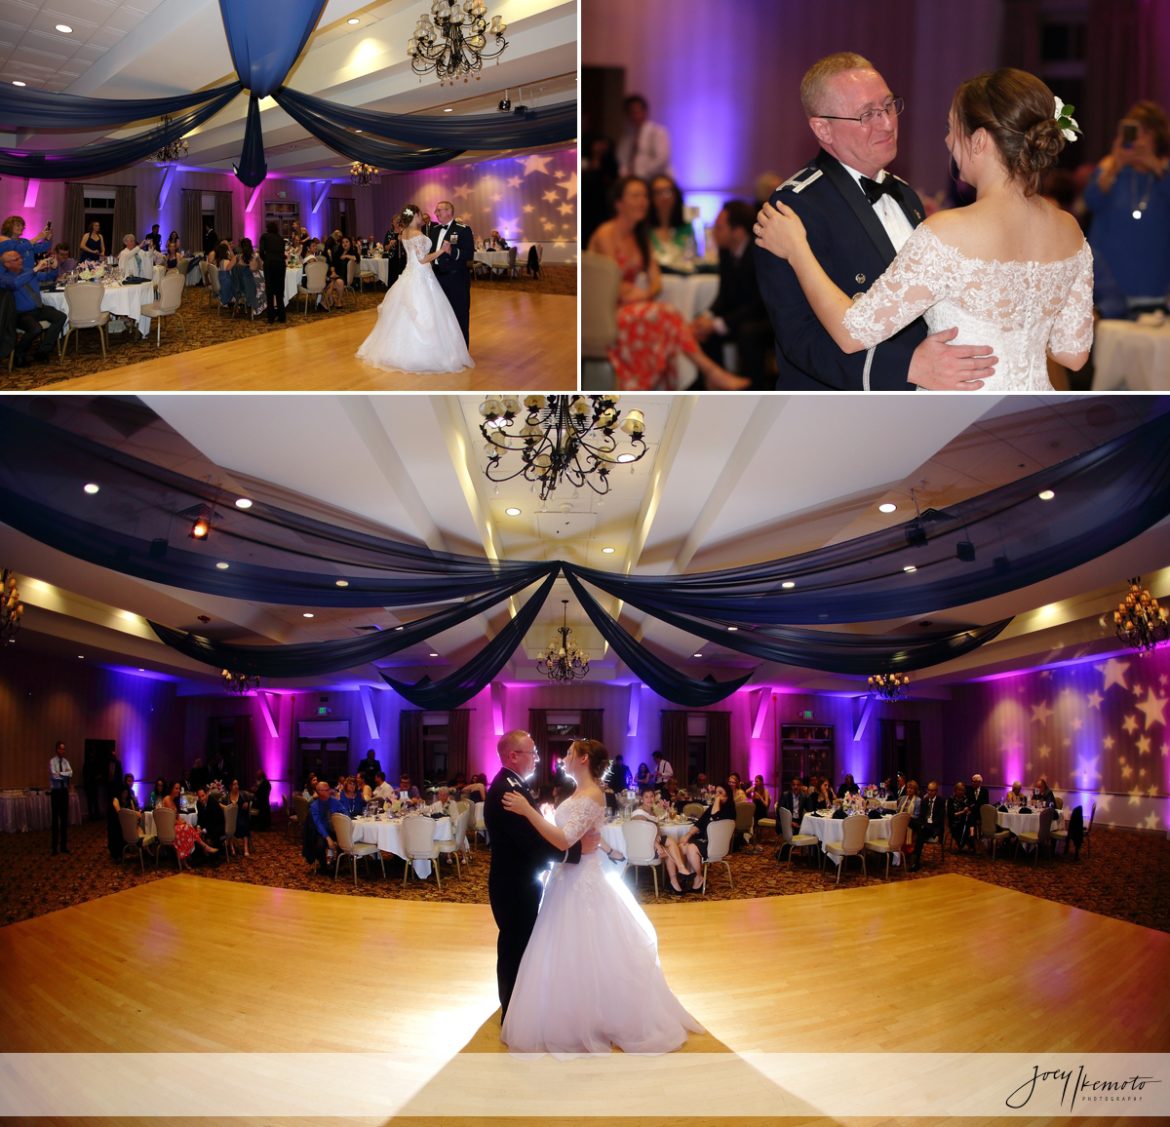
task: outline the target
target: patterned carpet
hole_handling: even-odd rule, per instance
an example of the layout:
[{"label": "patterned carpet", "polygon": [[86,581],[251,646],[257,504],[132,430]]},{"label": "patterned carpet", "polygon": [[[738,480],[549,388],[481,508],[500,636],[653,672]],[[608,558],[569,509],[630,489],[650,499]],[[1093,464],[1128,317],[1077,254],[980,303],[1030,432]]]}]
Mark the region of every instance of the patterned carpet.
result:
[{"label": "patterned carpet", "polygon": [[[263,315],[257,319],[238,313],[234,316],[209,303],[208,292],[200,286],[185,289],[179,325],[171,317],[163,324],[161,347],[156,347],[153,334],[148,341],[122,333],[110,335],[105,359],[96,332],[83,332],[70,342],[67,358],[8,372],[6,366],[0,367],[0,391],[25,391],[47,387],[61,380],[88,375],[161,356],[171,355],[260,334],[283,331],[282,325],[269,326]],[[522,272],[518,278],[506,280],[476,280],[473,285],[486,288],[505,287],[508,293],[525,292],[575,296],[578,267],[572,264],[545,265],[541,279],[535,279]],[[303,313],[304,299],[296,299],[287,309],[288,323],[294,325],[376,308],[386,293],[377,283],[353,294],[342,307],[327,314],[310,306],[309,313]]]},{"label": "patterned carpet", "polygon": [[[1001,852],[993,863],[985,854],[948,852],[941,866],[934,848],[927,850],[918,874],[898,873],[892,880],[923,880],[943,872],[964,875],[1170,933],[1170,842],[1160,835],[1110,831],[1098,825],[1093,832],[1091,853],[1082,849],[1079,862],[1061,855],[1039,864]],[[70,854],[50,857],[48,831],[2,835],[6,862],[0,869],[1,924],[9,924],[125,889],[143,882],[177,877],[173,854],[157,869],[148,857],[145,875],[129,860],[122,866],[110,860],[104,824],[90,823],[70,829]],[[403,862],[388,856],[385,882],[376,863],[360,862],[356,889],[348,862],[337,879],[319,876],[301,858],[298,843],[279,829],[253,837],[253,857],[197,866],[184,879],[234,880],[261,885],[355,895],[431,901],[486,903],[490,851],[481,844],[458,879],[453,865],[442,867],[443,887],[411,878],[402,888]],[[726,870],[712,865],[708,895],[684,895],[684,903],[797,894],[857,886],[862,879],[858,862],[851,860],[837,887],[831,867],[823,871],[799,857],[793,865],[775,863],[775,842],[769,841],[759,853],[741,852],[729,857],[735,888],[729,889]],[[638,896],[643,903],[654,901],[650,874],[640,873]],[[867,882],[881,881],[883,859],[873,858]]]}]

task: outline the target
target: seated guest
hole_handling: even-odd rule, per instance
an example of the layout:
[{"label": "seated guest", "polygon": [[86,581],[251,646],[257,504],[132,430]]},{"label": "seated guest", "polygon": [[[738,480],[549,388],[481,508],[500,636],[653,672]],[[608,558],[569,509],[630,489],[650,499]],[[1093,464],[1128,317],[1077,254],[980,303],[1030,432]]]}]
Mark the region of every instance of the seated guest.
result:
[{"label": "seated guest", "polygon": [[[708,829],[711,822],[736,818],[734,804],[724,787],[717,785],[711,806],[706,809],[687,833],[676,842],[678,849],[690,871],[698,877],[702,870],[702,862],[707,858],[708,838]],[[704,882],[701,878],[691,887],[694,892],[703,892]],[[664,860],[669,874],[673,864],[677,864],[669,854]]]},{"label": "seated guest", "polygon": [[180,805],[183,789],[178,781],[170,785],[169,791],[158,806],[175,812],[175,844],[178,855],[184,861],[190,857],[197,845],[205,855],[218,853],[218,849],[203,841],[196,829],[187,823],[180,813]]},{"label": "seated guest", "polygon": [[242,843],[245,857],[250,857],[251,831],[251,820],[253,796],[246,791],[241,790],[238,779],[233,778],[227,795],[230,804],[237,807],[237,819],[233,840],[230,844],[234,852],[234,843]]},{"label": "seated guest", "polygon": [[433,801],[428,804],[424,803],[420,810],[425,814],[443,816],[450,816],[454,819],[459,814],[457,810],[452,811],[452,792],[448,786],[444,785],[437,788]]},{"label": "seated guest", "polygon": [[302,792],[302,797],[311,802],[316,797],[318,778],[316,772],[310,772],[307,777],[305,786]]},{"label": "seated guest", "polygon": [[898,800],[897,813],[910,812],[912,826],[920,817],[921,800],[919,796],[919,789],[916,780],[910,780],[906,783],[905,792]]},{"label": "seated guest", "polygon": [[792,816],[793,830],[797,830],[807,807],[803,784],[799,776],[794,775],[791,780],[789,790],[784,793],[778,801],[778,806],[789,810]]},{"label": "seated guest", "polygon": [[79,246],[81,262],[96,261],[104,261],[106,256],[106,248],[99,222],[91,223],[89,231],[82,235]]},{"label": "seated guest", "polygon": [[728,781],[726,787],[729,797],[733,803],[740,803],[748,801],[746,793],[742,785],[741,777],[736,772],[731,772],[728,777]]},{"label": "seated guest", "polygon": [[306,837],[307,859],[318,863],[318,875],[328,875],[328,863],[336,857],[337,844],[334,838],[331,819],[333,813],[341,812],[341,804],[338,799],[331,796],[331,789],[327,781],[319,780],[316,787],[316,797],[310,804]]},{"label": "seated guest", "polygon": [[971,824],[971,803],[966,787],[962,781],[957,781],[952,795],[947,801],[947,815],[952,837],[960,851],[970,844],[974,849],[974,844],[968,839],[972,837],[977,838],[981,827]]},{"label": "seated guest", "polygon": [[1027,801],[1022,792],[1022,786],[1021,782],[1017,780],[1012,783],[1010,788],[1005,792],[1004,799],[1004,804],[1010,807],[1019,807],[1025,805]]},{"label": "seated guest", "polygon": [[[654,840],[655,855],[665,864],[672,890],[681,894],[683,890],[678,878],[692,876],[695,871],[688,868],[675,838],[659,831]],[[652,821],[657,826],[658,822],[670,813],[670,808],[662,802],[659,794],[653,786],[646,786],[639,792],[640,803],[630,816],[635,819]]]},{"label": "seated guest", "polygon": [[33,270],[36,260],[36,255],[42,255],[50,252],[51,227],[48,223],[33,242],[23,236],[26,224],[21,216],[8,216],[0,226],[0,256],[11,250],[18,253],[24,270],[29,271]]},{"label": "seated guest", "polygon": [[974,825],[978,825],[980,817],[979,807],[990,802],[990,793],[984,784],[982,774],[974,773],[971,778],[971,785],[968,789],[970,802],[973,809],[972,817]]},{"label": "seated guest", "polygon": [[844,778],[837,791],[837,796],[842,799],[848,794],[858,794],[860,789],[852,774],[847,773]]},{"label": "seated guest", "polygon": [[272,785],[263,769],[256,771],[253,789],[252,816],[254,827],[257,831],[264,832],[269,830],[271,825],[271,797]]},{"label": "seated guest", "polygon": [[56,262],[56,276],[59,278],[76,270],[78,261],[72,257],[71,249],[68,243],[60,242],[53,247],[52,255]]},{"label": "seated guest", "polygon": [[899,802],[905,797],[908,785],[907,777],[901,770],[896,773],[894,784],[894,792],[890,797]]},{"label": "seated guest", "polygon": [[[114,861],[122,861],[124,840],[119,814],[122,809],[133,810],[141,824],[141,809],[133,788],[135,780],[133,774],[128,773],[123,776],[122,785],[111,798],[107,814],[107,831],[109,852]],[[140,824],[138,835],[143,837],[143,831]]]},{"label": "seated guest", "polygon": [[650,218],[650,243],[654,257],[660,266],[677,267],[692,261],[697,253],[692,228],[684,219],[682,194],[676,182],[668,175],[661,174],[654,177],[650,184],[651,213]]},{"label": "seated guest", "polygon": [[249,310],[254,318],[265,309],[265,300],[262,275],[257,274],[261,264],[249,238],[243,237],[240,241],[240,248],[231,270],[234,292],[243,295]]},{"label": "seated guest", "polygon": [[487,780],[485,774],[477,774],[472,776],[472,781],[460,791],[460,797],[472,802],[486,801]]},{"label": "seated guest", "polygon": [[176,236],[172,236],[167,243],[164,256],[165,264],[167,270],[172,270],[177,269],[179,261],[182,256],[182,252],[179,240]]},{"label": "seated guest", "polygon": [[826,777],[820,780],[819,787],[817,794],[817,809],[833,809],[836,803],[836,793],[834,789],[830,778]]},{"label": "seated guest", "polygon": [[[699,800],[708,800],[713,794],[713,788],[711,788],[708,775],[704,772],[700,772],[695,775],[692,792]],[[712,792],[709,796],[708,792]]]},{"label": "seated guest", "polygon": [[621,274],[617,314],[618,339],[607,355],[619,390],[674,390],[676,357],[684,354],[700,369],[707,389],[738,390],[747,387],[749,382],[726,371],[700,349],[690,328],[677,309],[657,300],[662,290],[661,272],[651,252],[648,231],[649,194],[647,182],[637,177],[627,177],[616,185],[615,216],[596,229],[587,249],[616,261]]},{"label": "seated guest", "polygon": [[509,245],[498,230],[493,229],[489,237],[492,248],[499,250],[505,250],[509,249]]},{"label": "seated guest", "polygon": [[1056,808],[1056,797],[1050,787],[1046,777],[1042,775],[1037,780],[1033,791],[1032,806],[1036,811],[1047,808]]},{"label": "seated guest", "polygon": [[197,824],[204,837],[210,845],[218,847],[223,841],[225,836],[225,822],[220,791],[213,792],[201,787],[197,792]]},{"label": "seated guest", "polygon": [[641,762],[635,773],[634,780],[634,787],[640,791],[651,782],[652,776],[649,766],[645,762]]},{"label": "seated guest", "polygon": [[339,811],[352,819],[364,812],[365,802],[357,787],[357,776],[346,776],[337,798]]},{"label": "seated guest", "polygon": [[893,778],[888,777],[883,779],[878,789],[880,798],[884,800],[896,800],[898,787],[897,784]]},{"label": "seated guest", "polygon": [[160,803],[167,793],[168,789],[165,780],[160,776],[156,781],[152,790],[148,796],[145,809],[151,811]]},{"label": "seated guest", "polygon": [[920,814],[914,828],[914,842],[911,856],[910,871],[916,871],[920,868],[921,853],[928,840],[942,840],[945,826],[945,812],[944,801],[938,793],[938,783],[934,780],[929,780],[926,795],[921,799]]},{"label": "seated guest", "polygon": [[396,798],[397,793],[386,780],[384,772],[380,769],[374,771],[374,784],[371,790],[372,798],[386,802],[391,802]]},{"label": "seated guest", "polygon": [[217,271],[219,283],[219,299],[222,307],[230,306],[235,292],[233,287],[232,270],[237,263],[237,258],[230,244],[226,240],[218,243],[213,249],[208,258],[210,268]]},{"label": "seated guest", "polygon": [[153,259],[149,252],[139,248],[136,238],[133,234],[126,234],[123,238],[123,248],[118,257],[118,267],[122,274],[123,280],[128,282],[153,280]]},{"label": "seated guest", "polygon": [[[0,289],[12,290],[15,310],[15,326],[23,334],[16,345],[14,359],[15,367],[28,367],[30,350],[37,345],[32,358],[40,363],[50,361],[66,320],[65,314],[43,302],[40,293],[41,279],[52,271],[51,260],[47,258],[27,269],[23,268],[23,261],[18,250],[10,249],[0,254]],[[49,324],[47,329],[42,328],[42,322]]]},{"label": "seated guest", "polygon": [[758,822],[761,818],[766,818],[770,802],[770,798],[762,775],[756,775],[751,786],[747,792],[747,797],[754,805],[754,821]]},{"label": "seated guest", "polygon": [[409,774],[401,773],[398,786],[399,796],[401,799],[405,794],[405,800],[409,800],[413,805],[417,806],[421,804],[421,795],[418,787],[412,784]]}]

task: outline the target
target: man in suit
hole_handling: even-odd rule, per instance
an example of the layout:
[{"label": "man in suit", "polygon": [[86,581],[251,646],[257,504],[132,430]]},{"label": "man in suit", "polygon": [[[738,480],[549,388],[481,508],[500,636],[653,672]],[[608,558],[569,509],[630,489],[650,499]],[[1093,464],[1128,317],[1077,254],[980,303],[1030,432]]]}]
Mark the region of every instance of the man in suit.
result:
[{"label": "man in suit", "polygon": [[601,836],[592,830],[566,852],[558,850],[546,841],[527,819],[508,812],[503,805],[503,796],[510,791],[517,792],[536,805],[526,781],[534,772],[538,757],[534,742],[528,732],[513,730],[501,737],[497,747],[502,767],[491,783],[484,806],[484,819],[491,841],[491,863],[489,873],[489,900],[499,932],[497,947],[497,977],[502,1019],[506,1013],[522,958],[538,914],[542,892],[539,874],[551,861],[578,864],[582,854],[595,850]]},{"label": "man in suit", "polygon": [[73,771],[71,765],[65,755],[65,742],[57,742],[50,763],[51,844],[51,855],[57,855],[59,846],[62,853],[68,853],[67,839],[69,816],[69,794]]},{"label": "man in suit", "polygon": [[692,321],[692,331],[707,355],[720,364],[724,362],[723,349],[726,342],[734,342],[738,353],[737,374],[750,378],[752,391],[772,390],[772,382],[765,384],[765,369],[768,351],[775,345],[772,330],[756,279],[751,231],[754,215],[752,205],[733,199],[725,204],[716,218],[713,230],[714,239],[719,249],[719,290],[711,308]]},{"label": "man in suit", "polygon": [[794,831],[798,830],[801,820],[806,809],[806,803],[803,785],[799,776],[794,776],[791,781],[790,790],[782,795],[779,801],[780,806],[791,811]]},{"label": "man in suit", "polygon": [[[41,280],[51,273],[53,265],[50,259],[43,259],[30,269],[24,269],[20,253],[11,249],[0,254],[0,288],[12,292],[15,312],[14,323],[23,333],[20,343],[16,346],[14,364],[18,367],[28,367],[30,350],[35,361],[48,362],[53,358],[56,343],[66,322],[66,315],[53,307],[44,303],[40,292]],[[47,329],[42,328],[42,322],[48,325]]]},{"label": "man in suit", "polygon": [[921,801],[917,823],[914,827],[914,842],[909,871],[917,871],[920,866],[921,853],[927,840],[942,840],[945,826],[945,808],[943,799],[938,795],[938,781],[932,780],[927,783],[927,792]]},{"label": "man in suit", "polygon": [[970,832],[978,839],[980,827],[971,823],[971,802],[966,786],[961,780],[955,784],[952,796],[947,801],[947,815],[951,833],[958,849],[963,849]]},{"label": "man in suit", "polygon": [[449,252],[433,261],[435,276],[448,299],[469,348],[470,288],[470,264],[474,256],[474,235],[469,227],[454,220],[454,207],[450,201],[440,201],[435,207],[435,222],[427,229],[432,253],[438,251],[446,241],[449,245]]},{"label": "man in suit", "polygon": [[[898,116],[903,106],[866,58],[852,53],[837,53],[815,63],[801,83],[801,102],[821,149],[815,160],[772,193],[771,204],[781,201],[797,212],[807,231],[809,244],[827,274],[846,294],[862,294],[876,281],[925,215],[921,201],[906,183],[884,171],[897,155]],[[948,345],[958,330],[950,329],[929,336],[921,318],[869,351],[844,355],[819,323],[788,264],[758,245],[755,250],[758,282],[776,334],[777,390],[912,390],[916,387],[976,390],[993,370],[989,347]]]}]

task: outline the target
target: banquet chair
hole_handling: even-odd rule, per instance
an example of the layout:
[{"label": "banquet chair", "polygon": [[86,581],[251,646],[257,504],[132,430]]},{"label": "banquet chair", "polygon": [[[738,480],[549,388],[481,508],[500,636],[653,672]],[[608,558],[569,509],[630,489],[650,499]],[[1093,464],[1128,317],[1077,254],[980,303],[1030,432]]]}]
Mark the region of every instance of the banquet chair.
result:
[{"label": "banquet chair", "polygon": [[816,852],[819,848],[819,839],[813,834],[794,832],[792,813],[788,808],[782,806],[779,810],[780,825],[783,841],[776,856],[778,862],[786,845],[789,850],[789,863],[792,863],[795,850],[811,848]]},{"label": "banquet chair", "polygon": [[1075,847],[1077,859],[1084,837],[1084,830],[1083,807],[1079,805],[1072,810],[1067,826],[1053,828],[1050,833],[1053,852],[1055,854],[1056,845],[1063,840],[1065,844],[1065,853],[1066,857],[1071,843]]},{"label": "banquet chair", "polygon": [[606,256],[587,251],[580,255],[580,305],[581,391],[602,391],[614,388],[615,375],[608,359],[608,349],[616,343],[618,333],[616,312],[619,301],[621,273],[616,261]]},{"label": "banquet chair", "polygon": [[1058,796],[1054,798],[1055,805],[1057,810],[1063,810],[1064,806],[1064,799]]},{"label": "banquet chair", "polygon": [[453,823],[453,836],[451,840],[436,842],[439,854],[453,855],[458,876],[461,878],[460,853],[464,854],[464,859],[470,861],[467,840],[467,831],[471,813],[469,808],[459,812]]},{"label": "banquet chair", "polygon": [[707,834],[708,842],[706,854],[702,867],[703,877],[703,896],[707,893],[709,878],[708,869],[711,864],[722,864],[727,872],[730,890],[734,888],[731,868],[726,858],[730,850],[732,835],[735,829],[735,822],[728,819],[709,822]]},{"label": "banquet chair", "polygon": [[490,845],[490,836],[487,830],[484,818],[484,802],[480,801],[474,804],[474,812],[472,822],[473,829],[472,842],[473,847],[476,843],[481,833],[485,843]]},{"label": "banquet chair", "polygon": [[321,258],[306,264],[304,284],[298,286],[297,296],[304,296],[304,311],[307,315],[310,296],[320,296],[324,291],[329,268],[327,262]]},{"label": "banquet chair", "polygon": [[171,848],[175,854],[179,870],[184,869],[183,861],[178,852],[175,833],[176,811],[161,806],[155,808],[154,813],[155,828],[157,840],[155,855],[157,869],[163,848]]},{"label": "banquet chair", "polygon": [[348,816],[335,812],[331,817],[334,838],[338,847],[334,878],[336,880],[341,860],[343,855],[352,859],[354,885],[357,885],[356,870],[358,859],[376,855],[382,868],[382,875],[385,880],[385,867],[379,847],[376,843],[355,843],[353,838],[352,821]]},{"label": "banquet chair", "polygon": [[[106,327],[110,319],[110,312],[100,309],[106,291],[102,285],[93,283],[72,283],[65,286],[65,299],[69,321],[69,328],[63,343],[62,356],[67,346],[69,338],[83,329],[96,328],[99,334],[103,359],[106,355]],[[75,347],[75,355],[79,349],[79,338]]]},{"label": "banquet chair", "polygon": [[1097,805],[1095,801],[1091,805],[1089,820],[1084,829],[1083,839],[1083,843],[1086,849],[1087,856],[1089,851],[1090,836],[1095,816]]},{"label": "banquet chair", "polygon": [[980,806],[980,840],[989,843],[993,862],[995,858],[997,844],[1012,837],[1011,833],[1006,829],[1001,829],[998,825],[996,807],[988,803]]},{"label": "banquet chair", "polygon": [[519,271],[517,265],[517,247],[514,245],[508,249],[508,265],[505,272],[508,277],[515,278],[519,276]]},{"label": "banquet chair", "polygon": [[891,856],[900,856],[904,865],[905,858],[904,853],[905,845],[910,819],[910,813],[905,811],[894,816],[890,824],[890,835],[888,840],[865,841],[864,849],[877,854],[885,854],[886,861],[885,880],[889,879]]},{"label": "banquet chair", "polygon": [[638,879],[638,869],[645,867],[650,869],[652,874],[656,900],[659,896],[657,872],[662,863],[656,853],[655,844],[658,834],[657,823],[644,818],[640,819],[634,818],[622,825],[627,865],[634,869],[636,890]]},{"label": "banquet chair", "polygon": [[744,846],[750,845],[753,837],[755,808],[752,802],[738,802],[734,805],[736,810],[735,825],[735,840],[741,840]]},{"label": "banquet chair", "polygon": [[867,877],[865,854],[866,835],[868,831],[869,819],[863,815],[855,814],[845,818],[843,822],[843,836],[841,842],[827,842],[825,846],[826,853],[837,857],[837,875],[835,883],[839,884],[841,873],[847,858],[855,856],[861,861],[863,876]]},{"label": "banquet chair", "polygon": [[161,326],[164,318],[170,316],[178,317],[185,287],[185,278],[177,272],[173,271],[164,275],[159,287],[160,295],[157,301],[143,305],[140,310],[143,315],[157,320],[156,348],[161,346]]},{"label": "banquet chair", "polygon": [[1038,866],[1040,854],[1050,846],[1051,840],[1051,826],[1056,816],[1056,811],[1050,807],[1039,812],[1038,832],[1024,831],[1016,834],[1015,852],[1017,855],[1022,844],[1035,850],[1035,862]]},{"label": "banquet chair", "polygon": [[140,869],[144,874],[144,863],[143,856],[145,840],[139,833],[138,813],[134,809],[120,809],[118,813],[120,826],[123,838],[122,862],[124,862],[127,851],[137,854],[140,861]]},{"label": "banquet chair", "polygon": [[[770,829],[774,836],[778,831],[777,817],[764,815],[755,822],[757,840],[762,841],[763,837],[764,831]],[[775,812],[775,806],[771,809]]]},{"label": "banquet chair", "polygon": [[468,799],[460,799],[455,801],[455,808],[461,813],[466,810],[471,810],[473,804]]},{"label": "banquet chair", "polygon": [[301,795],[294,795],[290,798],[289,815],[285,831],[291,834],[303,828],[308,819],[309,801]]},{"label": "banquet chair", "polygon": [[229,858],[234,857],[234,837],[238,822],[238,816],[239,810],[237,804],[231,803],[223,806],[224,820],[224,836],[222,845],[225,855]]},{"label": "banquet chair", "polygon": [[403,843],[406,859],[402,884],[404,888],[413,869],[413,860],[430,860],[437,886],[441,890],[441,877],[438,864],[439,852],[439,845],[434,839],[434,820],[425,816],[410,816],[403,819],[402,826]]},{"label": "banquet chair", "polygon": [[202,265],[205,280],[208,287],[209,303],[222,307],[220,296],[220,282],[218,269],[209,262],[205,261]]},{"label": "banquet chair", "polygon": [[939,864],[945,863],[945,839],[947,832],[947,827],[945,817],[943,825],[938,834],[925,838],[922,843],[922,853],[920,857],[925,854],[927,847],[934,845],[938,846],[939,850]]},{"label": "banquet chair", "polygon": [[702,803],[692,802],[684,804],[683,812],[684,816],[696,819],[702,815],[707,807]]},{"label": "banquet chair", "polygon": [[346,263],[347,269],[347,275],[345,283],[345,293],[352,298],[355,296],[355,284],[358,280],[359,264],[358,260],[352,260]]}]

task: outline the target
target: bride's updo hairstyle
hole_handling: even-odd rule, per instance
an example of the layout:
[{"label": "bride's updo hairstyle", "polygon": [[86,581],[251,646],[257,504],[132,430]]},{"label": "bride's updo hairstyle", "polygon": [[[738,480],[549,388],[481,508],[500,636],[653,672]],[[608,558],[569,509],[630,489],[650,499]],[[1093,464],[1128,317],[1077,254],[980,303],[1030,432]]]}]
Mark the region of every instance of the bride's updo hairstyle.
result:
[{"label": "bride's updo hairstyle", "polygon": [[573,746],[579,754],[584,754],[588,758],[590,774],[595,780],[602,780],[610,767],[610,758],[607,750],[601,741],[590,739],[575,740]]},{"label": "bride's updo hairstyle", "polygon": [[1065,144],[1060,124],[1055,118],[1055,97],[1045,83],[1030,73],[1014,68],[1002,68],[965,81],[958,89],[951,105],[961,135],[969,139],[981,127],[992,137],[1008,174],[1022,185],[1026,196],[1035,195],[1042,173],[1055,164]]},{"label": "bride's updo hairstyle", "polygon": [[400,231],[405,230],[413,220],[420,210],[419,206],[412,203],[405,206],[399,214],[394,218],[394,223]]}]

